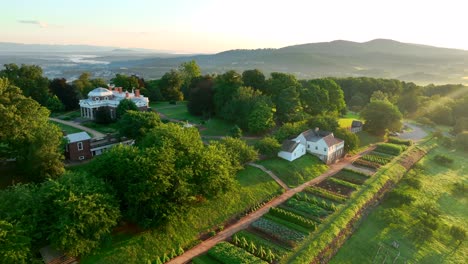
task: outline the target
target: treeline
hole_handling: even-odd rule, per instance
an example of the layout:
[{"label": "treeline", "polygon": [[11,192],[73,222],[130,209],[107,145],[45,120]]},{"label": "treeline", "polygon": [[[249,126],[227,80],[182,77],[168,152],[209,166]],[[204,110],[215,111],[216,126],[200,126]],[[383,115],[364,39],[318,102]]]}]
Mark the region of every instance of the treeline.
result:
[{"label": "treeline", "polygon": [[97,157],[88,166],[85,172],[68,172],[64,175],[38,184],[14,185],[0,192],[0,225],[5,232],[0,237],[0,263],[29,263],[38,257],[37,252],[39,248],[48,244],[73,256],[77,256],[89,253],[104,241],[109,241],[112,230],[122,221],[135,223],[142,228],[161,226],[169,221],[183,217],[187,209],[221,194],[238,187],[235,176],[245,163],[257,159],[258,153],[240,139],[226,138],[208,145],[204,145],[196,128],[185,128],[175,123],[163,124],[155,112],[147,112],[129,111],[121,117],[121,135],[133,134],[137,140],[136,146],[117,146]]}]

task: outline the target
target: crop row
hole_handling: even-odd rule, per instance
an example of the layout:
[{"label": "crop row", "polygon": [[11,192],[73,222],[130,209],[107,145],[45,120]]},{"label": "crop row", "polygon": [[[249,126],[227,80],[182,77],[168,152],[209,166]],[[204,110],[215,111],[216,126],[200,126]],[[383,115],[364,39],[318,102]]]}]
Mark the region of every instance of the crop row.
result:
[{"label": "crop row", "polygon": [[340,179],[345,181],[360,185],[364,184],[364,183],[369,177],[369,176],[363,173],[357,173],[354,171],[348,170],[344,170],[344,169],[331,177],[335,178]]},{"label": "crop row", "polygon": [[227,242],[220,242],[208,251],[208,255],[221,262],[225,264],[237,263],[256,264],[265,264],[268,263],[242,249],[231,244]]},{"label": "crop row", "polygon": [[316,226],[316,223],[306,218],[301,216],[285,210],[277,207],[272,207],[269,212],[273,215],[278,217],[296,224],[309,229],[315,230]]},{"label": "crop row", "polygon": [[298,242],[302,241],[305,237],[305,235],[299,231],[293,230],[282,225],[276,223],[270,220],[263,218],[258,219],[260,220],[255,221],[252,225],[253,228],[270,236],[292,247],[294,247]]},{"label": "crop row", "polygon": [[406,149],[403,145],[400,145],[388,143],[379,143],[374,151],[397,156],[403,151]]},{"label": "crop row", "polygon": [[358,166],[360,166],[369,168],[377,170],[378,169],[382,166],[381,165],[377,163],[365,160],[364,161],[361,157],[353,162],[353,165]]},{"label": "crop row", "polygon": [[331,192],[322,188],[321,188],[313,186],[306,188],[304,191],[326,199],[331,200],[336,202],[341,203],[346,201],[346,196]]},{"label": "crop row", "polygon": [[267,250],[271,250],[275,257],[279,259],[285,255],[289,252],[289,250],[259,236],[253,233],[251,233],[245,230],[241,230],[232,237],[233,244],[236,236],[243,243],[243,239],[244,240],[248,243],[253,242],[257,247],[261,246]]},{"label": "crop row", "polygon": [[381,165],[384,165],[390,162],[391,160],[391,158],[382,156],[383,155],[370,154],[369,154],[362,156],[360,159],[372,162],[377,163]]},{"label": "crop row", "polygon": [[286,202],[285,205],[312,215],[312,216],[321,217],[325,216],[329,214],[326,210],[321,207],[311,203],[303,201],[298,200],[293,197]]},{"label": "crop row", "polygon": [[297,193],[294,197],[296,199],[300,201],[303,201],[311,203],[330,211],[336,211],[336,205],[333,203],[328,203],[324,200],[319,200],[315,197],[312,197],[306,194]]},{"label": "crop row", "polygon": [[410,146],[413,144],[412,140],[406,140],[394,137],[389,137],[388,139],[388,143],[403,145]]},{"label": "crop row", "polygon": [[351,183],[347,181],[342,180],[335,178],[331,177],[327,179],[327,180],[336,184],[351,188],[355,190],[356,190],[360,187],[358,185]]},{"label": "crop row", "polygon": [[236,234],[232,238],[232,243],[237,246],[258,257],[271,263],[275,260],[279,260],[279,257],[275,255],[271,249],[262,245],[258,245],[251,240],[247,240],[244,236],[239,238]]}]

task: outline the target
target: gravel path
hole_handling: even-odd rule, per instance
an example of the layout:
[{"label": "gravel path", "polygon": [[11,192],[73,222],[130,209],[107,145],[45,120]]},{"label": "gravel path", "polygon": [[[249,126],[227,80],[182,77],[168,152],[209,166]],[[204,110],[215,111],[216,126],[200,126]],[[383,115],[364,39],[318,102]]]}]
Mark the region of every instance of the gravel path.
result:
[{"label": "gravel path", "polygon": [[66,125],[80,129],[87,132],[91,134],[93,138],[102,138],[106,136],[106,135],[93,129],[83,126],[74,122],[68,121],[63,120],[55,118],[49,118],[49,120]]},{"label": "gravel path", "polygon": [[206,252],[218,243],[225,240],[237,232],[244,229],[268,212],[270,208],[279,205],[287,200],[297,193],[310,186],[316,184],[333,175],[346,166],[350,164],[356,159],[373,150],[376,146],[372,146],[354,156],[345,159],[337,163],[330,165],[330,168],[326,172],[315,178],[295,188],[287,190],[281,195],[272,200],[256,211],[242,218],[236,223],[220,232],[216,235],[202,242],[193,248],[188,250],[183,254],[166,263],[170,264],[180,264],[189,262],[193,258]]},{"label": "gravel path", "polygon": [[403,139],[410,139],[416,142],[422,139],[427,136],[427,133],[421,128],[420,127],[413,124],[408,123],[404,123],[404,125],[411,128],[412,130],[408,132],[401,133],[399,137]]}]

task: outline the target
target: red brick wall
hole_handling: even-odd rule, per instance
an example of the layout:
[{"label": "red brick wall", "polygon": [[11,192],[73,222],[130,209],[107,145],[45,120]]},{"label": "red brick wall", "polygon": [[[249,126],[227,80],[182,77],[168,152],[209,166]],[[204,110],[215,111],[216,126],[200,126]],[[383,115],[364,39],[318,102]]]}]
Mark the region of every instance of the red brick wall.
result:
[{"label": "red brick wall", "polygon": [[68,151],[66,151],[66,156],[69,160],[74,161],[80,161],[80,156],[84,156],[84,160],[90,159],[92,158],[92,154],[90,148],[90,140],[84,140],[86,141],[81,141],[83,144],[83,148],[82,150],[78,150],[78,143],[80,142],[75,142],[68,144]]}]

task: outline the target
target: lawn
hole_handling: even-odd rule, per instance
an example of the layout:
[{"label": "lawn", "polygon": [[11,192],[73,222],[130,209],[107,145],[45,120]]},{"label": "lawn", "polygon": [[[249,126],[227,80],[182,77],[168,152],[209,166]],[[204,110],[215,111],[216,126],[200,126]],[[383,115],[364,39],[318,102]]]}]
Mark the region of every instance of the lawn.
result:
[{"label": "lawn", "polygon": [[52,121],[48,121],[50,122],[55,125],[56,125],[63,131],[67,134],[69,134],[76,133],[84,131],[83,130],[70,126],[60,123]]},{"label": "lawn", "polygon": [[81,125],[98,131],[99,132],[106,134],[109,133],[114,133],[118,132],[118,123],[116,122],[108,124],[99,124],[92,121],[88,121],[81,123]]},{"label": "lawn", "polygon": [[230,131],[234,125],[233,124],[221,119],[217,118],[210,118],[209,120],[205,121],[206,122],[202,125],[203,127],[199,133],[203,136],[225,136],[230,134]]},{"label": "lawn", "polygon": [[315,178],[327,170],[328,166],[327,166],[315,156],[307,154],[302,157],[291,162],[277,157],[272,159],[265,160],[258,162],[260,164],[264,166],[268,169],[272,171],[284,182],[290,187],[295,187],[303,183]]},{"label": "lawn", "polygon": [[[456,225],[468,230],[468,198],[466,192],[457,195],[453,193],[454,184],[462,182],[466,185],[468,181],[468,167],[465,162],[468,158],[468,153],[452,152],[440,147],[434,150],[420,161],[418,167],[422,167],[422,170],[414,170],[407,174],[405,178],[418,177],[423,185],[420,189],[411,188],[404,179],[396,189],[412,194],[417,199],[410,205],[397,206],[390,200],[386,200],[366,218],[358,229],[339,251],[337,255],[332,259],[331,263],[371,263],[373,258],[384,259],[384,255],[388,253],[387,263],[391,263],[400,251],[400,255],[395,263],[402,263],[406,260],[412,263],[466,263],[468,252],[468,246],[466,242],[457,247],[457,243],[449,236],[449,227]],[[432,238],[419,241],[411,234],[416,222],[414,212],[417,206],[427,202],[435,204],[440,210],[441,223]],[[454,159],[455,163],[449,168],[437,164],[432,160],[436,154],[445,154]],[[391,246],[394,240],[399,244],[398,250]],[[392,211],[395,217],[385,217]],[[379,245],[384,245],[378,255]]]},{"label": "lawn", "polygon": [[383,137],[375,136],[365,131],[361,131],[356,133],[356,134],[359,138],[360,142],[360,145],[359,146],[361,150],[371,144],[372,144],[385,141]]},{"label": "lawn", "polygon": [[207,201],[190,209],[187,213],[175,217],[166,226],[153,230],[149,230],[134,236],[129,236],[125,239],[117,242],[115,241],[106,247],[102,248],[93,256],[89,256],[81,258],[81,263],[147,263],[147,260],[154,260],[157,256],[161,256],[177,246],[190,247],[194,245],[200,233],[206,232],[218,227],[231,218],[257,203],[269,198],[273,195],[279,195],[282,190],[278,184],[265,173],[258,169],[250,166],[237,174],[237,179],[240,185],[238,188],[212,200]]},{"label": "lawn", "polygon": [[352,112],[348,112],[346,115],[339,119],[339,123],[340,127],[344,128],[348,128],[351,127],[352,121],[355,120],[361,120],[359,114]]},{"label": "lawn", "polygon": [[81,114],[79,110],[75,110],[73,111],[65,112],[55,113],[51,113],[51,117],[60,118],[58,119],[67,120],[73,120],[73,119],[81,117]]}]

